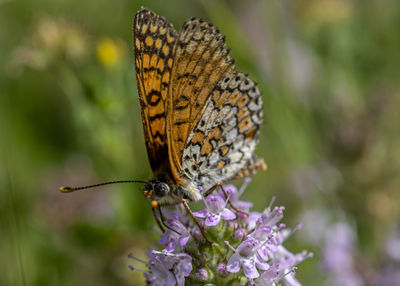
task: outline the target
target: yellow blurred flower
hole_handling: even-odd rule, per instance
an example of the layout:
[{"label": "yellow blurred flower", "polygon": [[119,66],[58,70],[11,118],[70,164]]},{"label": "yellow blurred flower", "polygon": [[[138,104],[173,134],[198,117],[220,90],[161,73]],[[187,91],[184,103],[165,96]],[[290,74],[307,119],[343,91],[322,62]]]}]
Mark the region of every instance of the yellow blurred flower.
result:
[{"label": "yellow blurred flower", "polygon": [[102,64],[106,67],[112,67],[120,63],[124,53],[124,48],[123,44],[119,41],[116,41],[109,38],[105,38],[105,39],[100,40],[97,45],[97,55],[98,59],[100,62]]}]

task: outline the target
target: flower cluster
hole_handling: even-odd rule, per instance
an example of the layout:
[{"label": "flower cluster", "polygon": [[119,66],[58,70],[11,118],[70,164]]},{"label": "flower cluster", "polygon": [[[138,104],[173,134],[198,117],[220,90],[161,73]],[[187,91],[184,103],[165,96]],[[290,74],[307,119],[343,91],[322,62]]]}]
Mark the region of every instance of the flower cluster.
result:
[{"label": "flower cluster", "polygon": [[189,219],[184,209],[170,210],[163,210],[168,227],[162,234],[159,244],[166,247],[161,251],[151,250],[148,255],[149,261],[145,262],[131,255],[130,257],[145,264],[149,270],[147,272],[131,265],[130,268],[144,272],[148,285],[195,285],[211,284],[216,285],[230,285],[234,282],[238,285],[276,285],[280,281],[287,285],[301,285],[295,278],[296,265],[305,259],[312,257],[312,254],[305,251],[294,255],[284,247],[283,243],[300,225],[291,230],[287,229],[285,225],[280,223],[283,218],[284,207],[272,207],[273,201],[262,213],[250,211],[252,204],[238,199],[250,181],[246,179],[239,191],[232,185],[227,185],[219,192],[209,195],[204,201],[206,208],[193,213],[194,217],[199,220],[208,239],[206,239],[194,221]]}]

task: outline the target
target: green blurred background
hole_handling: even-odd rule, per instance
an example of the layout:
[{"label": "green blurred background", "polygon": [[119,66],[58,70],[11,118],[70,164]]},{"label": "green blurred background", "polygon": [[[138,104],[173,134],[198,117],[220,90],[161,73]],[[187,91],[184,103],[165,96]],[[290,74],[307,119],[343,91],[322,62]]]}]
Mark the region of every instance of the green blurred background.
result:
[{"label": "green blurred background", "polygon": [[[225,34],[238,70],[249,73],[258,83],[263,94],[265,121],[257,151],[268,163],[268,171],[255,175],[244,196],[255,203],[255,210],[261,211],[275,195],[278,205],[286,206],[285,223],[291,227],[301,220],[304,227],[285,243],[291,251],[312,250],[316,256],[299,266],[297,278],[305,285],[333,285],[344,274],[337,260],[330,263],[331,254],[343,253],[346,267],[360,284],[346,283],[342,285],[399,285],[391,275],[396,274],[400,282],[400,231],[399,227],[400,179],[400,76],[400,2],[396,0],[377,1],[335,0],[240,1],[194,0],[152,1],[0,0],[0,147],[0,285],[143,285],[142,274],[128,270],[128,252],[144,258],[146,249],[157,242],[150,206],[140,192],[138,185],[121,185],[71,194],[59,194],[60,185],[82,185],[117,179],[147,180],[151,175],[144,144],[136,86],[132,44],[132,23],[135,13],[144,6],[167,18],[179,30],[185,20],[193,16],[201,17],[217,26]],[[380,281],[388,277],[389,284]]]}]

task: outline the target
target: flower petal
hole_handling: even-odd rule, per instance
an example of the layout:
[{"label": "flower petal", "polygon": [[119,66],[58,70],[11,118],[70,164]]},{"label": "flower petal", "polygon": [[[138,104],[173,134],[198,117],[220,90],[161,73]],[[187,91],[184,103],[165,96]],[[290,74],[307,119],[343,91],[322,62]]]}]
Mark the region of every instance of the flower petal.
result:
[{"label": "flower petal", "polygon": [[242,265],[243,271],[245,275],[248,279],[253,279],[259,277],[259,274],[255,266],[255,263],[253,258],[249,259],[242,259]]},{"label": "flower petal", "polygon": [[200,211],[194,212],[193,213],[193,214],[195,217],[204,218],[207,216],[207,210],[205,209]]},{"label": "flower petal", "polygon": [[192,265],[191,260],[192,260],[190,256],[184,253],[176,255],[184,258],[182,260],[179,264],[179,269],[183,274],[185,277],[190,275],[189,274],[191,273],[192,269]]},{"label": "flower petal", "polygon": [[190,237],[189,233],[185,233],[187,234],[183,234],[179,239],[180,245],[182,247],[186,245]]},{"label": "flower petal", "polygon": [[260,277],[256,281],[258,286],[269,286],[273,285],[272,283],[276,280],[282,275],[281,270],[278,265],[272,265],[268,270],[262,273]]},{"label": "flower petal", "polygon": [[264,246],[266,245],[263,246],[258,249],[257,248],[257,252],[262,259],[265,260],[269,260],[268,251],[266,247]]},{"label": "flower petal", "polygon": [[205,220],[205,225],[208,226],[214,226],[218,225],[221,221],[221,215],[219,214],[211,214],[211,215],[209,214]]},{"label": "flower petal", "polygon": [[240,271],[240,256],[236,254],[233,254],[230,258],[226,266],[226,270],[229,272],[234,273],[236,273]]},{"label": "flower petal", "polygon": [[166,245],[170,240],[171,239],[170,234],[167,229],[162,235],[160,240],[158,242],[159,245]]},{"label": "flower petal", "polygon": [[255,212],[251,212],[249,215],[249,216],[247,220],[248,229],[251,230],[255,228],[257,224],[257,220],[261,217],[261,213]]},{"label": "flower petal", "polygon": [[[230,184],[228,185],[224,185],[223,187],[228,196],[231,201],[236,199],[237,189],[234,185]],[[218,193],[220,197],[224,200],[226,200],[226,198],[224,193],[221,189]]]},{"label": "flower petal", "polygon": [[169,252],[171,252],[175,250],[177,245],[177,241],[175,240],[171,240],[170,243],[168,243],[165,249]]},{"label": "flower petal", "polygon": [[248,212],[253,206],[254,205],[250,202],[244,201],[237,201],[234,203],[235,207],[236,207],[241,210]]},{"label": "flower petal", "polygon": [[283,281],[284,279],[285,285],[292,286],[301,286],[301,284],[295,277],[294,273],[292,273],[294,272],[290,273],[284,276]]},{"label": "flower petal", "polygon": [[227,220],[234,220],[236,217],[236,215],[230,210],[226,208],[222,211],[221,215],[222,219]]},{"label": "flower petal", "polygon": [[221,212],[224,208],[226,203],[225,202],[220,196],[216,195],[209,195],[206,200],[208,207],[209,211],[214,212],[212,213],[217,213]]},{"label": "flower petal", "polygon": [[270,267],[270,265],[262,260],[257,256],[254,257],[256,257],[256,261],[255,264],[258,269],[263,270],[264,270],[264,271],[269,269]]},{"label": "flower petal", "polygon": [[[171,272],[166,278],[162,277],[157,277],[162,279],[159,279],[162,281],[156,281],[161,284],[154,284],[157,285],[174,286],[176,285],[176,279],[175,277]],[[153,285],[152,283],[151,285]]]}]

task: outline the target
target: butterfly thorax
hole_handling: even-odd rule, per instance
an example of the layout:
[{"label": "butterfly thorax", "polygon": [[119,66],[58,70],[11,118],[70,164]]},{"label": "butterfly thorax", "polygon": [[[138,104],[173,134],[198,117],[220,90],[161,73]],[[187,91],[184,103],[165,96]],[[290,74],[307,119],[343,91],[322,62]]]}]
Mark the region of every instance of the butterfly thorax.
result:
[{"label": "butterfly thorax", "polygon": [[189,201],[197,201],[201,200],[202,196],[198,188],[189,180],[184,180],[179,184],[173,179],[172,175],[167,172],[161,172],[154,178],[150,180],[145,184],[145,188],[143,191],[144,195],[149,199],[153,201],[157,201],[159,204],[164,205],[180,203],[182,198]]}]

